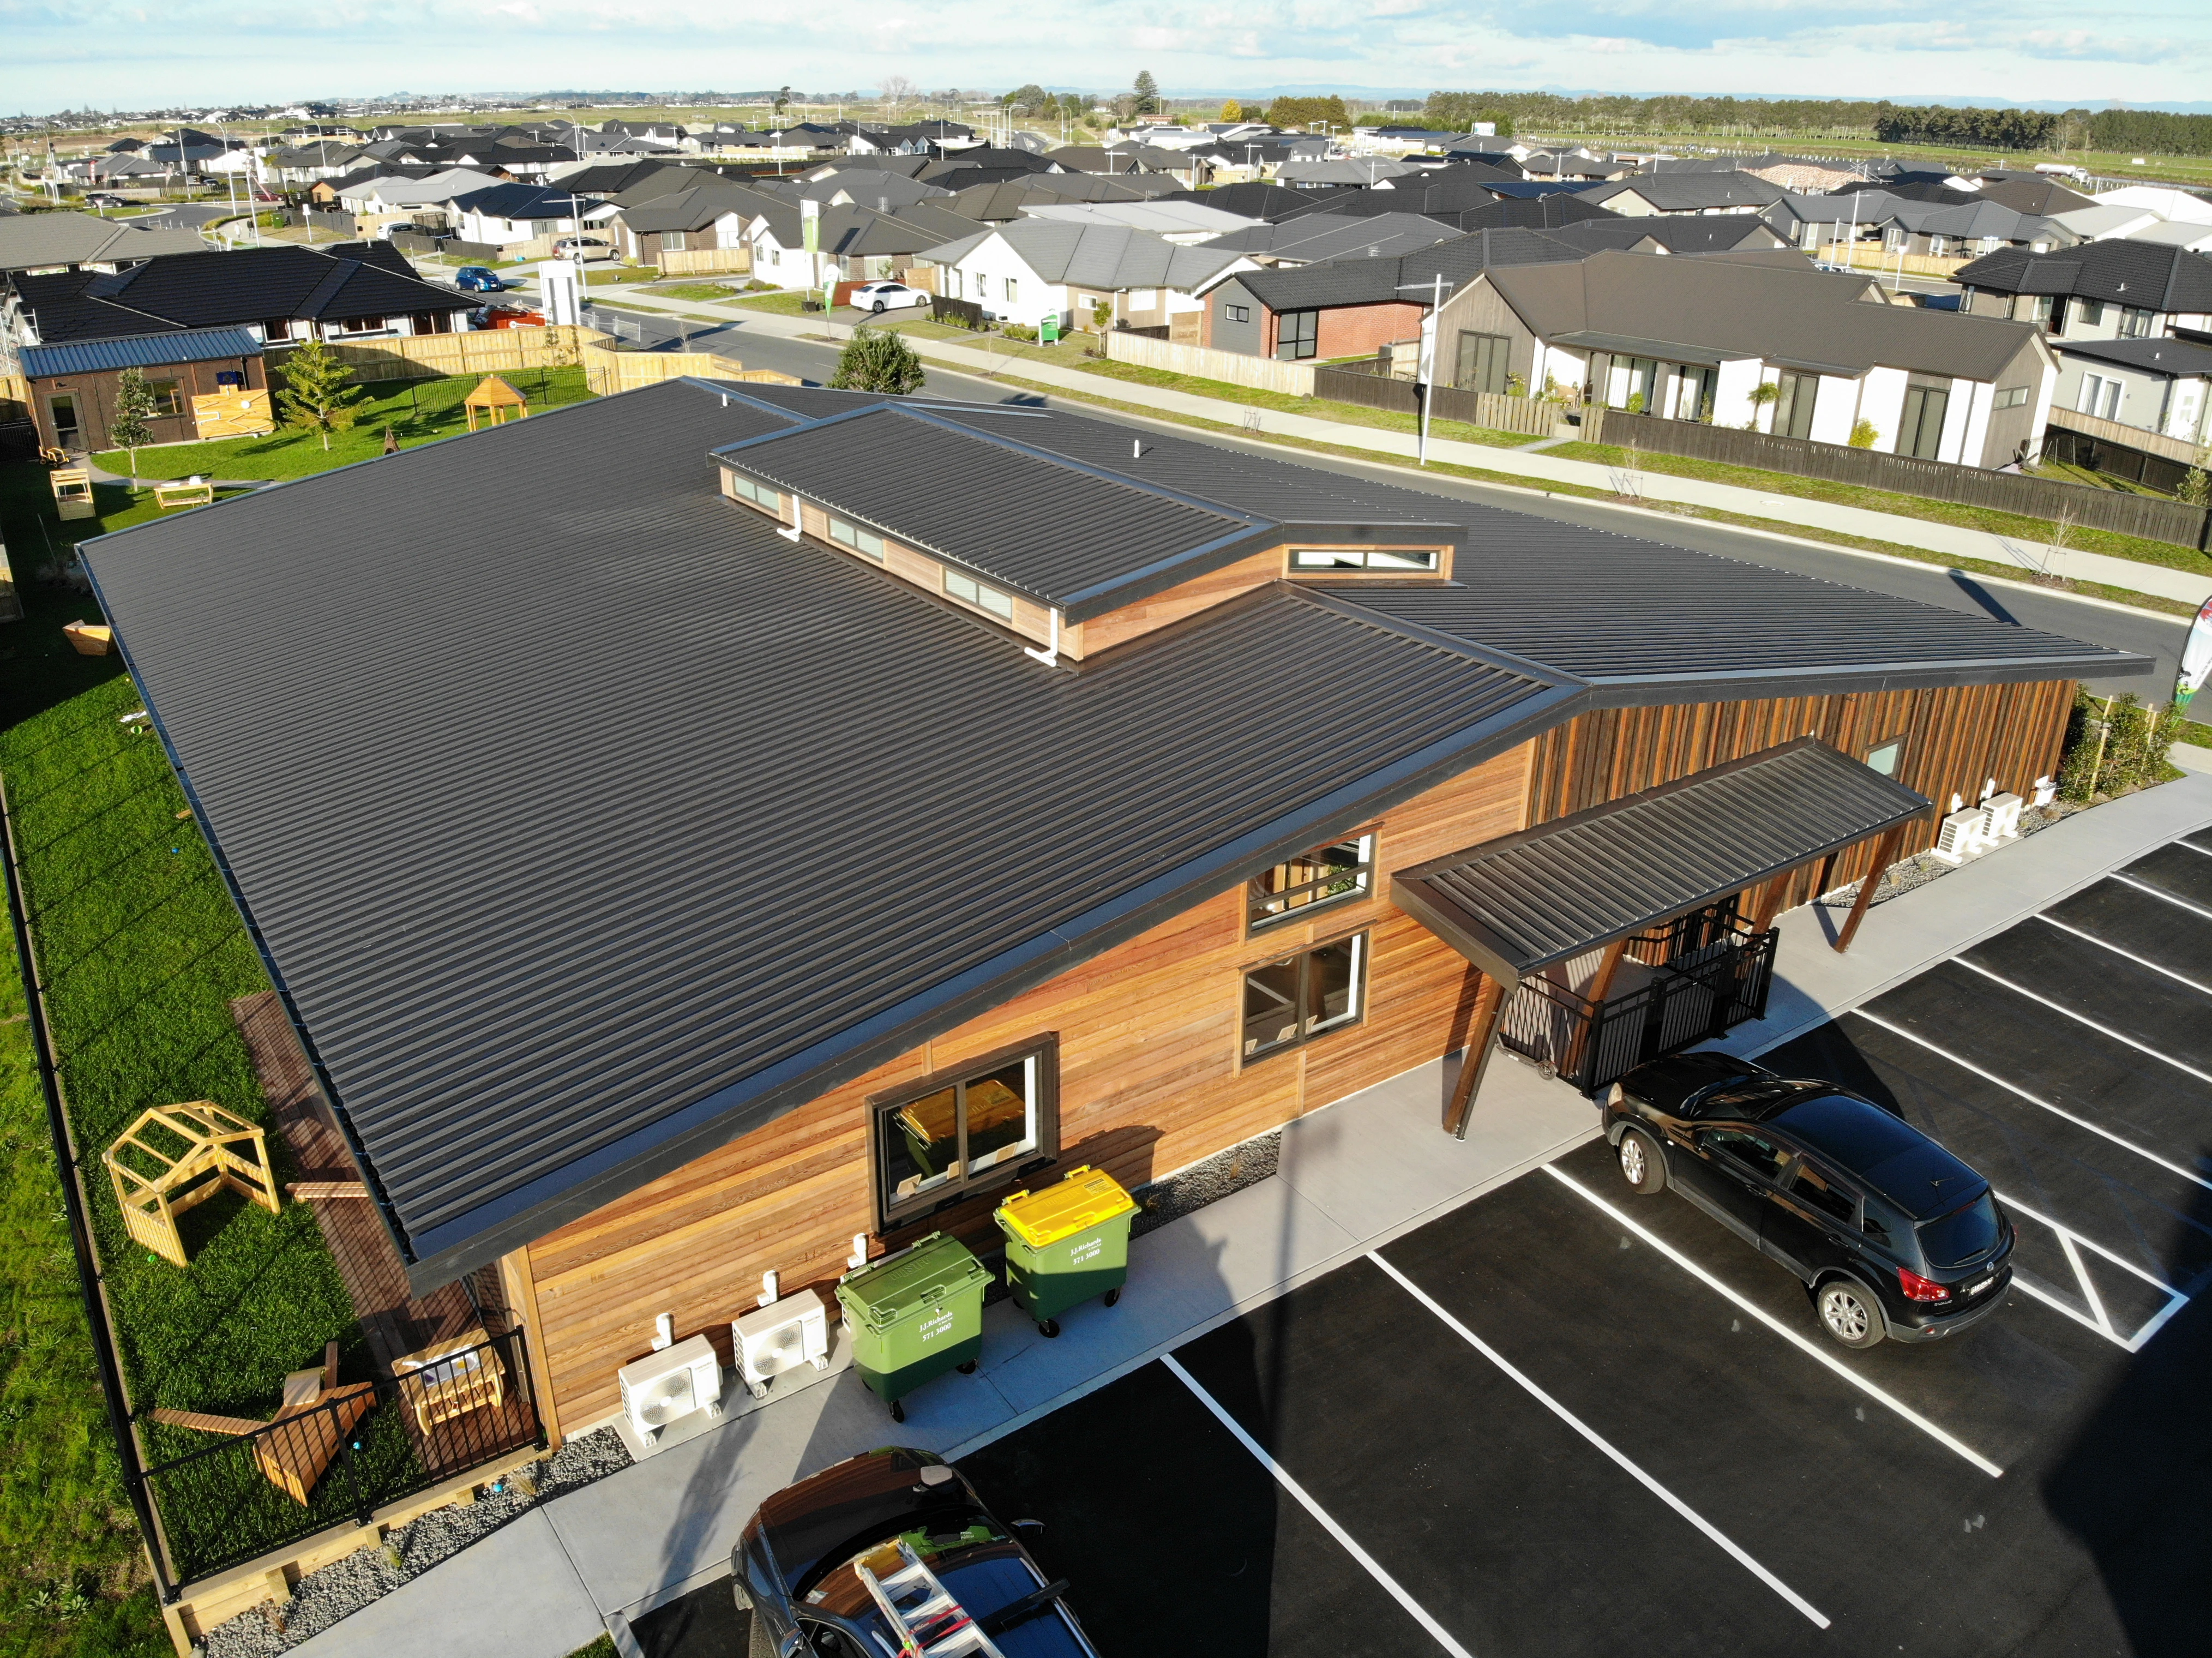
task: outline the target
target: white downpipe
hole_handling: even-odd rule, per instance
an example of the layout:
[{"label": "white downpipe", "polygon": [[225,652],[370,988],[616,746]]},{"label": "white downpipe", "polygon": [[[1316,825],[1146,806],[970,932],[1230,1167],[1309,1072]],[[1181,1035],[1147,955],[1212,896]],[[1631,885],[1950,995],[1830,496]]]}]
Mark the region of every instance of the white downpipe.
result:
[{"label": "white downpipe", "polygon": [[1049,610],[1049,638],[1047,648],[1041,650],[1032,647],[1024,647],[1024,653],[1049,667],[1057,667],[1061,629],[1061,611],[1055,606]]}]

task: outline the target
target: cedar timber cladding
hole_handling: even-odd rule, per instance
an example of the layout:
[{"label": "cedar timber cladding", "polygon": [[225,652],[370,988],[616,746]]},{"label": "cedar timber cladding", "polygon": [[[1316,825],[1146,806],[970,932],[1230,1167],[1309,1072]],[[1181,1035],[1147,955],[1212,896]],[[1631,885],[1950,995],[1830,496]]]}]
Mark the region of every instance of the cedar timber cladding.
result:
[{"label": "cedar timber cladding", "polygon": [[[1856,757],[1893,737],[1905,739],[1897,780],[1936,801],[1937,812],[1907,827],[1898,856],[1910,855],[1931,846],[1953,795],[1976,801],[1990,779],[2002,789],[2027,794],[2036,779],[2056,774],[2074,690],[2072,680],[2052,680],[1736,701],[1607,708],[1584,713],[1534,741],[1526,820],[1531,828],[1809,735]],[[1829,885],[1844,885],[1863,873],[1879,849],[1871,841],[1838,854]],[[1821,870],[1815,865],[1790,877],[1781,905],[1790,908],[1814,898]]]},{"label": "cedar timber cladding", "polygon": [[[779,1270],[786,1294],[805,1284],[828,1294],[856,1234],[874,1229],[866,1102],[869,1096],[1051,1031],[1059,1036],[1060,1156],[1055,1165],[1023,1182],[1034,1187],[1081,1163],[1103,1168],[1133,1187],[1460,1047],[1465,1037],[1471,976],[1460,956],[1389,903],[1384,880],[1371,899],[1248,937],[1243,887],[1223,893],[529,1246],[544,1369],[559,1419],[574,1432],[617,1409],[616,1370],[649,1350],[656,1313],[672,1312],[678,1338],[703,1330],[726,1352],[727,1320],[750,1303],[763,1270]],[[1243,969],[1365,928],[1370,932],[1370,1019],[1324,1040],[1245,1064],[1239,1054]],[[1525,744],[1381,815],[1372,823],[1382,868],[1407,865],[1520,829],[1533,747]],[[913,1226],[991,1236],[992,1193]]]}]

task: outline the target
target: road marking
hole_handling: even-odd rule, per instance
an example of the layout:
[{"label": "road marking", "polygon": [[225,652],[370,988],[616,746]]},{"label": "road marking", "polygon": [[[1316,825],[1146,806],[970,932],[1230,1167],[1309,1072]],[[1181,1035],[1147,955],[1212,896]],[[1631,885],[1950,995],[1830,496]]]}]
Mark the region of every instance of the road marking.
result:
[{"label": "road marking", "polygon": [[[2185,838],[2181,838],[2172,843],[2207,856],[2212,856],[2212,848],[2202,847]],[[2196,831],[2200,834],[2204,831]]]},{"label": "road marking", "polygon": [[1848,1012],[1921,1047],[1948,1062],[1988,1081],[2047,1111],[2206,1189],[2212,1190],[2212,1179],[2165,1158],[2087,1120],[2045,1101],[2007,1079],[1933,1043],[1915,1032],[1858,1007]]},{"label": "road marking", "polygon": [[1473,1658],[1473,1655],[1461,1644],[1296,1481],[1294,1478],[1170,1354],[1162,1355],[1161,1363],[1187,1387],[1204,1406],[1273,1476],[1454,1658]]},{"label": "road marking", "polygon": [[2124,950],[2098,936],[2057,920],[2049,914],[2039,913],[2036,918],[2107,950],[2176,981],[2202,993],[2212,996],[2212,987],[2199,982],[2157,963]]},{"label": "road marking", "polygon": [[[2047,1227],[2058,1236],[2062,1250],[2074,1271],[2089,1316],[2023,1279],[2016,1268],[2014,1284],[2033,1297],[2102,1335],[2130,1353],[2138,1351],[2191,1298],[2190,1293],[2180,1291],[2110,1248],[2033,1209],[2002,1191],[1995,1193],[2008,1211]],[[2149,1284],[2168,1297],[2166,1306],[2130,1336],[2120,1335],[2094,1284],[2081,1254],[2085,1248]]]},{"label": "road marking", "polygon": [[1948,958],[1953,962],[2109,1037],[2133,1048],[2210,1084],[2212,1074],[2171,1056],[2106,1026],[2055,1000],[2026,988],[1961,956]]},{"label": "road marking", "polygon": [[1544,1167],[1547,1173],[1730,1302],[1856,1388],[1991,1477],[2002,1477],[2003,1469],[1888,1393],[1863,1378],[1836,1357],[1756,1305],[1642,1225],[1548,1163]]},{"label": "road marking", "polygon": [[1366,1258],[1398,1282],[1407,1292],[1523,1389],[1688,1521],[1816,1625],[1825,1630],[1831,1625],[1828,1619],[1768,1569],[1559,1402],[1378,1253],[1370,1251]]},{"label": "road marking", "polygon": [[[2212,911],[2191,903],[2154,885],[2136,879],[2117,871],[2109,872],[2109,878],[2158,897],[2200,916],[2212,919]],[[2203,850],[2191,847],[2191,850]],[[2173,844],[2188,844],[2184,841]]]}]

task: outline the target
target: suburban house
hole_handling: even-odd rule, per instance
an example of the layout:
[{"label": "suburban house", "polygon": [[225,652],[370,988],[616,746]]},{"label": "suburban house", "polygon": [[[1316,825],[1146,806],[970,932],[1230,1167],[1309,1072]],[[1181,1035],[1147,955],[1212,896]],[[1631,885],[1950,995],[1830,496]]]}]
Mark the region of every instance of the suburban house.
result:
[{"label": "suburban house", "polygon": [[611,203],[592,201],[561,188],[518,181],[453,196],[447,212],[462,240],[505,248],[578,232],[600,230],[619,210]]},{"label": "suburban house", "polygon": [[289,245],[164,256],[113,274],[87,272],[21,277],[4,303],[8,336],[20,346],[201,330],[244,328],[268,343],[318,338],[350,340],[468,331],[476,297],[421,281],[398,251],[387,242]]},{"label": "suburban house", "polygon": [[2057,408],[2200,447],[2212,443],[2212,344],[2169,337],[2082,338],[2059,343]]},{"label": "suburban house", "polygon": [[1598,185],[1583,193],[1584,199],[1622,216],[1758,214],[1773,204],[1788,192],[1765,179],[1739,172],[1699,172],[1636,175]]},{"label": "suburban house", "polygon": [[[1497,1048],[1593,1078],[1760,1015],[1778,913],[1930,845],[1952,797],[2029,792],[2057,766],[2077,678],[2151,671],[2151,662],[1989,618],[1210,446],[1056,411],[678,380],[377,462],[404,514],[362,513],[357,483],[331,474],[86,543],[85,561],[124,659],[254,938],[373,1214],[417,1294],[473,1272],[492,1321],[520,1333],[541,1418],[556,1443],[615,1415],[617,1370],[654,1347],[656,1321],[720,1345],[771,1270],[787,1295],[939,1230],[988,1247],[994,1203],[1086,1163],[1139,1187],[1377,1083],[1465,1053],[1437,1087],[1438,1135],[1480,1123],[1484,1067]],[[1698,998],[1694,1019],[1646,1017],[1680,981]],[[610,576],[608,525],[647,525]],[[454,617],[501,618],[455,650]],[[945,834],[945,799],[988,800]],[[639,649],[686,616],[682,648]],[[1605,1069],[1574,1058],[1603,1023]]]},{"label": "suburban house", "polygon": [[1762,221],[1795,245],[1809,250],[1828,244],[1878,241],[1883,251],[1942,258],[1976,257],[2013,246],[2039,252],[2073,244],[2078,238],[2058,222],[1990,201],[1969,200],[1956,203],[1918,201],[1875,189],[1826,196],[1785,196],[1763,212]]},{"label": "suburban house", "polygon": [[1952,277],[1962,291],[1964,310],[1977,317],[2008,317],[2033,323],[2056,340],[2212,336],[2212,258],[2177,247],[2121,240],[2092,242],[2041,255],[2026,249],[2004,249],[1962,267]]},{"label": "suburban house", "polygon": [[337,204],[355,216],[356,234],[366,239],[389,234],[391,229],[429,222],[441,229],[452,228],[452,204],[459,198],[500,188],[501,181],[470,168],[445,168],[418,177],[386,175],[339,187],[335,193]]},{"label": "suburban house", "polygon": [[1114,226],[1144,231],[1178,245],[1194,246],[1208,243],[1232,232],[1247,229],[1262,222],[1190,200],[1164,198],[1136,202],[1060,203],[1037,202],[1025,209],[1025,216],[1043,221],[1082,225]]},{"label": "suburban house", "polygon": [[[1475,392],[1503,391],[1514,376],[1533,389],[1554,383],[1595,403],[1668,419],[1701,421],[1842,444],[1862,420],[1873,426],[1875,450],[1993,468],[2038,453],[2059,370],[2049,342],[2030,325],[1889,304],[1871,278],[1824,273],[1759,254],[1673,258],[1604,251],[1577,263],[1492,267],[1445,301],[1437,323],[1438,381]],[[1761,406],[1752,396],[1761,383],[1778,386],[1777,398]]]},{"label": "suburban house", "polygon": [[[1705,216],[1670,215],[1637,217],[1568,218],[1546,232],[1558,240],[1590,252],[1606,249],[1667,254],[1698,254],[1767,251],[1790,248],[1789,240],[1758,216],[1739,214]],[[1516,206],[1581,203],[1582,197],[1544,197],[1544,203],[1512,203]]]},{"label": "suburban house", "polygon": [[1170,176],[1183,189],[1196,189],[1211,181],[1213,161],[1200,150],[1176,151],[1133,143],[1103,146],[1066,146],[1048,151],[1044,158],[1066,171],[1109,174],[1154,173]]},{"label": "suburban house", "polygon": [[747,222],[743,232],[750,250],[753,279],[784,288],[819,288],[830,280],[861,281],[898,276],[922,260],[926,252],[949,240],[974,232],[974,222],[928,201],[885,212],[851,203],[820,207],[817,252],[805,249],[805,218],[800,200],[770,197],[763,192],[764,205]]},{"label": "suburban house", "polygon": [[208,245],[197,230],[140,228],[125,221],[109,220],[75,210],[9,216],[0,225],[0,287],[18,276],[55,274],[82,270],[112,273],[161,255],[207,251]]},{"label": "suburban house", "polygon": [[[763,212],[791,207],[787,200],[715,176],[665,194],[659,187],[680,175],[672,169],[617,199],[618,210],[607,227],[623,258],[644,264],[658,264],[662,252],[739,249],[747,246],[746,228]],[[699,178],[696,171],[682,170],[681,177]]]},{"label": "suburban house", "polygon": [[1251,258],[1210,242],[1189,247],[1125,225],[1073,223],[1033,217],[990,228],[926,251],[922,258],[938,269],[938,293],[982,305],[989,314],[1032,327],[1047,316],[1056,317],[1062,329],[1094,325],[1101,307],[1106,313],[1104,326],[1170,330],[1168,337],[1198,342],[1204,301],[1196,295],[1225,272],[1258,269]]},{"label": "suburban house", "polygon": [[1649,163],[1645,170],[1653,174],[1738,173],[1758,178],[1788,192],[1818,193],[1847,186],[1864,177],[1852,167],[1828,161],[1771,153],[1760,155],[1679,158],[1660,157]]},{"label": "suburban house", "polygon": [[152,444],[234,434],[220,405],[200,405],[210,410],[209,428],[204,431],[195,398],[233,398],[240,393],[267,391],[261,340],[251,331],[230,326],[25,347],[18,354],[19,371],[28,389],[29,408],[41,448],[92,452],[113,447],[109,431],[122,372],[136,367],[144,378],[155,402],[155,412],[146,420]]},{"label": "suburban house", "polygon": [[1034,205],[1079,203],[1110,203],[1200,198],[1215,210],[1242,214],[1231,203],[1214,201],[1219,191],[1183,192],[1172,179],[1155,175],[1109,175],[1062,173],[1049,174],[1031,174],[991,184],[980,184],[957,190],[945,205],[965,216],[982,222],[1005,222],[1023,216]]},{"label": "suburban house", "polygon": [[1212,249],[1245,253],[1261,264],[1285,266],[1352,258],[1394,258],[1456,238],[1461,233],[1452,227],[1418,213],[1347,214],[1319,211],[1253,226],[1248,229],[1227,233],[1206,245]]}]

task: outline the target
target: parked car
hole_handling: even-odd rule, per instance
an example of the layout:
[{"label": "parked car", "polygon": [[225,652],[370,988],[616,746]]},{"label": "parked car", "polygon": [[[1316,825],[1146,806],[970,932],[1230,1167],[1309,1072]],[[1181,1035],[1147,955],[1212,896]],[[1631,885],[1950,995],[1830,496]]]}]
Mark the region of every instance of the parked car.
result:
[{"label": "parked car", "polygon": [[460,268],[455,278],[455,286],[463,291],[496,293],[505,291],[508,286],[495,271],[481,265],[471,265]]},{"label": "parked car", "polygon": [[[732,1554],[733,1590],[739,1609],[750,1612],[750,1658],[875,1658],[928,1648],[972,1622],[1008,1658],[1097,1658],[1097,1652],[1062,1597],[1066,1580],[1048,1581],[1014,1533],[1042,1527],[1033,1521],[1000,1521],[957,1471],[929,1452],[893,1447],[850,1458],[767,1499],[747,1524]],[[893,1622],[896,1607],[907,1629]]]},{"label": "parked car", "polygon": [[611,244],[603,239],[589,236],[563,237],[553,244],[553,253],[559,258],[575,258],[580,254],[585,260],[615,258],[615,251]]},{"label": "parked car", "polygon": [[1696,1053],[1650,1061],[1627,1074],[1607,1095],[1606,1128],[1623,1176],[1639,1194],[1672,1189],[1797,1275],[1810,1289],[1819,1323],[1832,1339],[1850,1348],[1949,1337],[1984,1320],[2003,1302],[2016,1234],[1985,1179],[1937,1143],[1881,1106],[1824,1081],[1791,1079],[1726,1054]]},{"label": "parked car", "polygon": [[887,309],[930,305],[933,297],[927,292],[895,281],[884,280],[860,284],[851,290],[848,303],[856,308],[880,313]]},{"label": "parked car", "polygon": [[119,208],[129,205],[127,199],[121,195],[110,192],[92,192],[83,197],[84,203],[98,208]]}]

